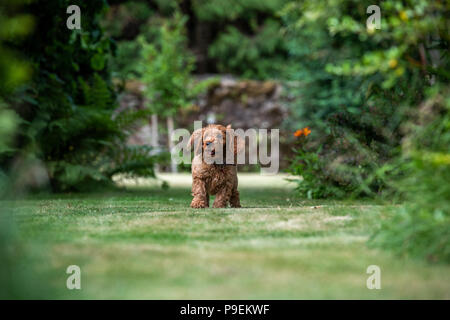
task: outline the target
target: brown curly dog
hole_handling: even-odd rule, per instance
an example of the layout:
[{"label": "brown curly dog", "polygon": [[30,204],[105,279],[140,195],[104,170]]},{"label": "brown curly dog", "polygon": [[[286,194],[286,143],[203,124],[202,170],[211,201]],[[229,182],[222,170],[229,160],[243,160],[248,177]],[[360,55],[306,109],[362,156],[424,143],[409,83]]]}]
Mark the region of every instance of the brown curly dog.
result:
[{"label": "brown curly dog", "polygon": [[[213,205],[214,208],[225,208],[230,202],[230,206],[237,208],[241,207],[238,189],[238,183],[236,163],[236,156],[238,148],[238,139],[234,136],[230,124],[226,127],[220,125],[214,124],[195,131],[192,135],[189,141],[189,145],[194,147],[195,155],[192,164],[192,191],[193,199],[191,203],[191,208],[205,208],[209,207],[209,195],[216,195]],[[227,146],[227,141],[230,142]]]}]

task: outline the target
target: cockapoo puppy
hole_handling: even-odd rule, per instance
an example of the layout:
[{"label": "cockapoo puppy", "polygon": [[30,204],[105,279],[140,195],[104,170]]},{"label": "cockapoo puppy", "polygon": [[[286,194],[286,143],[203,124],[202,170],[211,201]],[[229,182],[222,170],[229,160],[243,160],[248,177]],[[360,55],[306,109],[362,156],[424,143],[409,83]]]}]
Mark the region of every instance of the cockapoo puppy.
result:
[{"label": "cockapoo puppy", "polygon": [[194,147],[194,158],[192,162],[192,191],[193,199],[191,203],[191,208],[205,208],[209,207],[209,195],[216,195],[213,205],[214,208],[226,208],[229,202],[231,207],[237,208],[241,207],[238,189],[238,182],[236,162],[236,156],[238,151],[242,147],[242,143],[234,134],[231,125],[225,126],[215,124],[196,130],[192,135],[189,141],[189,145]]}]

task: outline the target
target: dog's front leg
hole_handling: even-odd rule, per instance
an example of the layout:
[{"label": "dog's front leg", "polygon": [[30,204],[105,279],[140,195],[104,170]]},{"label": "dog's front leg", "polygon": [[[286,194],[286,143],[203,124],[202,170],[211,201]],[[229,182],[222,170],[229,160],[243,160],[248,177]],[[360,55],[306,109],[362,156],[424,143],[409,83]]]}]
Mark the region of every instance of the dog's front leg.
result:
[{"label": "dog's front leg", "polygon": [[193,199],[191,203],[191,207],[194,208],[205,208],[209,207],[209,197],[206,190],[206,186],[204,181],[203,180],[194,178],[193,180],[192,187],[192,194],[194,198]]},{"label": "dog's front leg", "polygon": [[230,201],[230,206],[234,208],[241,208],[240,202],[240,198],[239,193],[237,189],[238,188],[234,189],[233,189],[231,194]]},{"label": "dog's front leg", "polygon": [[230,188],[222,188],[216,195],[213,205],[214,208],[226,208],[229,201],[230,200],[231,192]]}]

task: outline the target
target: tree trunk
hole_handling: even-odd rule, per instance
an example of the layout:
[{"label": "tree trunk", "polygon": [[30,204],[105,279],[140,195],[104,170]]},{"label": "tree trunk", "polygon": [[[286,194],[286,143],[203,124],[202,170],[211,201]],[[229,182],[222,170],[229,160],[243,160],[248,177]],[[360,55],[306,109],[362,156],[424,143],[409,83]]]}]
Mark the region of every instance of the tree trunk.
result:
[{"label": "tree trunk", "polygon": [[[168,138],[168,143],[169,151],[171,152],[174,146],[174,144],[172,138],[172,134],[174,130],[174,123],[173,118],[172,116],[168,116],[167,120]],[[171,172],[173,173],[177,172],[177,165],[171,156]]]},{"label": "tree trunk", "polygon": [[[154,148],[158,148],[158,116],[155,114],[151,116],[151,146]],[[159,172],[159,165],[157,164],[155,164],[155,172]]]}]

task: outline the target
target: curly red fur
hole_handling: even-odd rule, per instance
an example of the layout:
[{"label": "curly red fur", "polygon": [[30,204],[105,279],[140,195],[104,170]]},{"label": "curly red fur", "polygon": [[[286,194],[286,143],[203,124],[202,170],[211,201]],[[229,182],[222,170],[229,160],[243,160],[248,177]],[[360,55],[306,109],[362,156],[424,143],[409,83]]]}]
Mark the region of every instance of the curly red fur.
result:
[{"label": "curly red fur", "polygon": [[[231,129],[231,126],[225,127],[221,125],[208,125],[207,127],[197,130],[192,135],[189,144],[194,146],[195,154],[192,164],[192,191],[193,199],[191,203],[191,208],[204,208],[209,207],[209,195],[216,195],[213,205],[214,208],[222,208],[227,207],[228,203],[233,207],[237,208],[241,207],[238,189],[237,169],[235,164],[222,164],[215,162],[205,161],[205,155],[214,156],[216,152],[222,151],[221,156],[224,163],[225,163],[226,147],[226,139],[227,129]],[[236,147],[237,143],[235,143],[234,152],[236,154]]]}]

